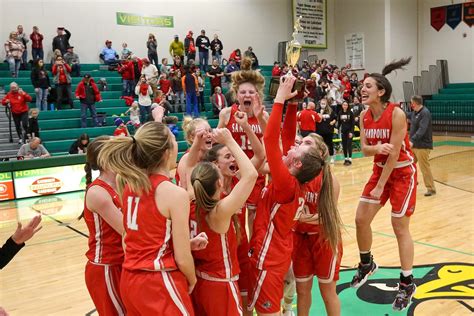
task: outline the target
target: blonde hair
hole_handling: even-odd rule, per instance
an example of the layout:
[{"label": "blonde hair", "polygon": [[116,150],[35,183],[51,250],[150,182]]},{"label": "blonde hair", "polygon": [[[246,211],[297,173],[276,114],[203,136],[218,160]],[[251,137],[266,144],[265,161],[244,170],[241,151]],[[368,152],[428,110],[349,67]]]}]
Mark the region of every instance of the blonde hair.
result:
[{"label": "blonde hair", "polygon": [[232,79],[231,90],[234,97],[235,98],[237,94],[240,85],[246,83],[250,83],[254,85],[259,95],[261,100],[263,100],[263,92],[265,85],[265,80],[261,73],[257,71],[251,69],[252,61],[250,58],[246,57],[241,61],[241,70],[239,71],[233,72],[231,77]]},{"label": "blonde hair", "polygon": [[[196,202],[196,216],[198,227],[200,229],[200,224],[201,210],[208,212],[212,211],[218,203],[220,199],[214,199],[213,196],[217,190],[217,182],[220,178],[218,168],[211,162],[200,162],[193,170],[191,177],[191,182],[194,191]],[[232,220],[237,236],[237,241],[240,245],[241,236],[240,231],[240,224],[237,213],[232,216]]]},{"label": "blonde hair", "polygon": [[204,123],[208,123],[207,121],[201,118],[197,118],[193,119],[193,118],[189,116],[185,116],[182,123],[182,127],[185,137],[186,142],[190,145],[192,145],[193,144],[196,128],[199,124]]},{"label": "blonde hair", "polygon": [[167,151],[173,148],[172,135],[168,128],[165,124],[157,122],[148,122],[139,128],[133,137],[120,137],[114,138],[107,142],[99,153],[98,161],[98,165],[117,174],[118,192],[122,194],[124,185],[127,184],[131,190],[139,195],[143,193],[148,193],[151,188],[151,184],[149,180],[149,175],[160,166],[167,161],[168,157],[166,155]]},{"label": "blonde hair", "polygon": [[342,221],[337,206],[337,201],[334,196],[333,191],[333,181],[331,168],[328,162],[329,158],[329,151],[323,139],[320,135],[314,133],[308,134],[315,142],[316,149],[320,152],[322,157],[326,162],[324,165],[322,172],[322,185],[318,200],[318,211],[320,223],[322,227],[322,235],[329,243],[331,249],[335,252],[339,243],[341,242],[341,235]]}]

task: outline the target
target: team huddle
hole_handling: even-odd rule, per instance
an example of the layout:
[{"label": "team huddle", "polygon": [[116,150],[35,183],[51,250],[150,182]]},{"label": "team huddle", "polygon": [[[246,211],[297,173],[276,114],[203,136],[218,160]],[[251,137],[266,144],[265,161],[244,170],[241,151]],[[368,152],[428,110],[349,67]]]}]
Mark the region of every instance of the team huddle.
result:
[{"label": "team huddle", "polygon": [[[297,315],[309,315],[313,280],[316,276],[328,316],[341,314],[341,305],[335,289],[343,250],[341,232],[342,224],[337,207],[339,183],[331,171],[329,151],[322,138],[313,132],[303,138],[297,134],[297,104],[292,102],[295,77],[282,77],[270,116],[262,105],[264,79],[259,72],[244,67],[232,75],[232,88],[238,102],[220,112],[218,128],[213,130],[205,119],[184,119],[183,128],[189,149],[180,160],[176,169],[175,184],[170,180],[177,158],[178,147],[174,136],[165,124],[154,122],[145,123],[132,137],[98,137],[90,144],[87,153],[86,173],[87,186],[83,215],[89,231],[89,246],[85,276],[86,284],[99,315],[252,315],[255,310],[258,315],[292,315],[292,303],[297,292]],[[357,232],[361,261],[351,285],[356,288],[362,285],[377,268],[370,251],[372,241],[370,223],[377,212],[389,198],[391,203],[394,229],[403,232],[399,242],[402,270],[399,291],[393,304],[394,310],[402,310],[408,306],[416,288],[411,272],[413,261],[413,244],[408,229],[409,216],[413,213],[415,204],[416,171],[409,147],[401,110],[389,102],[391,87],[385,75],[409,62],[403,60],[385,67],[382,74],[372,74],[365,79],[362,94],[363,103],[369,105],[369,109],[361,113],[361,143],[364,154],[374,156],[374,171],[362,194],[356,216]],[[100,170],[100,175],[92,182],[91,170]]]}]

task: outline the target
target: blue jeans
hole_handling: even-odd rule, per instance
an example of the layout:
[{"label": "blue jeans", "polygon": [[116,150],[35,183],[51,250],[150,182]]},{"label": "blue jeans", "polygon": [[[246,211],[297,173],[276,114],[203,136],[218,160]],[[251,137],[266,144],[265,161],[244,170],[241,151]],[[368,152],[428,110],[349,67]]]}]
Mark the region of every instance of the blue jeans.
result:
[{"label": "blue jeans", "polygon": [[205,52],[199,52],[199,66],[202,72],[206,72],[208,64],[209,52],[207,51]]},{"label": "blue jeans", "polygon": [[72,64],[71,67],[71,76],[74,77],[80,77],[80,64]]},{"label": "blue jeans", "polygon": [[[221,53],[217,53],[217,52],[213,55],[213,59],[217,59],[219,65],[221,65],[222,55]],[[224,68],[223,66],[222,69]]]},{"label": "blue jeans", "polygon": [[86,128],[87,126],[87,110],[88,108],[90,112],[92,117],[93,125],[95,128],[97,125],[97,116],[95,104],[90,105],[83,103],[81,103],[81,126],[82,128]]},{"label": "blue jeans", "polygon": [[8,57],[10,58],[7,58],[7,63],[8,61],[10,71],[12,75],[12,77],[18,77],[18,73],[21,65],[21,59],[16,59],[12,57]]},{"label": "blue jeans", "polygon": [[27,56],[28,54],[27,49],[25,49],[22,54],[22,58],[21,62],[25,68],[26,70],[27,60]]},{"label": "blue jeans", "polygon": [[198,102],[196,92],[187,92],[186,95],[186,114],[191,116],[195,118],[200,116],[198,115],[200,115],[198,107]]},{"label": "blue jeans", "polygon": [[32,48],[32,58],[33,60],[38,59],[43,59],[44,57],[44,52],[42,48]]},{"label": "blue jeans", "polygon": [[134,94],[134,89],[135,81],[133,80],[129,80],[123,79],[122,81],[123,87],[122,96],[133,96]]},{"label": "blue jeans", "polygon": [[40,88],[36,88],[39,90],[35,91],[36,97],[36,108],[39,110],[43,111],[47,111],[48,109],[47,99],[49,92],[47,88],[46,89]]},{"label": "blue jeans", "polygon": [[144,124],[148,122],[150,118],[151,114],[151,106],[147,106],[139,105],[140,110],[140,114],[141,118],[140,119],[142,124]]}]

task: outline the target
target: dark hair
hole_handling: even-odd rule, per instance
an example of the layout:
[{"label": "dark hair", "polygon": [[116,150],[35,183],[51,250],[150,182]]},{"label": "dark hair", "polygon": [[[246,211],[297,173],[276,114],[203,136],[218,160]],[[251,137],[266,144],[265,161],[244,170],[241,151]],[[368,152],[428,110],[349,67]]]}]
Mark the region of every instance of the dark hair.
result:
[{"label": "dark hair", "polygon": [[303,184],[315,178],[321,171],[325,167],[325,162],[320,153],[314,148],[309,148],[307,152],[303,153],[300,159],[302,165],[298,172],[295,176],[299,183]]},{"label": "dark hair", "polygon": [[[90,139],[88,135],[89,134],[84,133],[83,134],[79,136],[77,140],[77,144],[79,148],[83,149],[87,147],[88,147],[89,143],[90,143]],[[83,145],[82,142],[83,140],[87,140],[87,144]]]},{"label": "dark hair", "polygon": [[389,64],[384,67],[381,74],[377,73],[372,73],[367,76],[373,78],[376,82],[377,88],[380,90],[385,90],[385,92],[380,98],[382,103],[388,102],[391,96],[392,92],[392,87],[389,81],[385,76],[398,69],[404,69],[403,67],[410,63],[412,57],[407,57],[409,58],[404,58],[397,61],[393,61]]},{"label": "dark hair", "polygon": [[422,105],[423,103],[423,99],[422,97],[418,95],[415,95],[411,97],[411,101],[419,105]]},{"label": "dark hair", "polygon": [[226,146],[222,144],[214,144],[211,149],[209,149],[203,158],[203,161],[210,162],[216,162],[218,159],[218,155],[220,150]]},{"label": "dark hair", "polygon": [[[92,182],[92,170],[101,170],[103,169],[99,166],[98,159],[99,154],[105,143],[110,140],[110,136],[101,136],[96,138],[88,145],[88,149],[86,155],[86,162],[84,167],[86,182],[86,187],[87,189]],[[78,218],[78,220],[82,219],[84,215],[84,210]],[[88,135],[84,134],[77,140],[79,141],[83,135]]]}]

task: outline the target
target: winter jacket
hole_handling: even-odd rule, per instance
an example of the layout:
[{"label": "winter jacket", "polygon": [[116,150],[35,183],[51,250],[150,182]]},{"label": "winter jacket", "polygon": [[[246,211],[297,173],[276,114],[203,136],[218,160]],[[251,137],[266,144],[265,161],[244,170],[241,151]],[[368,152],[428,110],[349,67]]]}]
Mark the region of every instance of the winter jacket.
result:
[{"label": "winter jacket", "polygon": [[122,79],[125,80],[134,80],[135,78],[134,66],[133,62],[129,61],[131,62],[124,62],[123,64],[119,64],[118,68],[118,72],[122,75]]},{"label": "winter jacket", "polygon": [[25,46],[20,42],[22,41],[14,40],[8,40],[4,45],[6,53],[7,59],[8,57],[12,57],[15,59],[21,59],[23,51],[25,50]]},{"label": "winter jacket", "polygon": [[[54,64],[52,68],[52,72],[54,77],[52,81],[56,84],[60,84],[60,71],[58,65]],[[68,64],[64,64],[65,71],[64,71],[66,78],[66,84],[71,84],[71,78],[70,71],[71,73],[71,68]]]},{"label": "winter jacket", "polygon": [[[86,98],[85,83],[83,79],[78,85],[76,89],[75,95],[81,99],[85,99]],[[99,89],[98,88],[93,78],[90,78],[90,82],[89,83],[92,88],[94,92],[95,98],[95,102],[98,102],[102,100]]]},{"label": "winter jacket", "polygon": [[46,89],[50,87],[50,81],[48,73],[44,68],[40,69],[38,67],[34,67],[31,72],[31,76],[30,74],[32,85],[36,88],[41,88]]},{"label": "winter jacket", "polygon": [[10,104],[12,113],[15,114],[21,114],[27,112],[28,112],[29,108],[27,103],[32,101],[32,97],[28,94],[22,91],[23,92],[18,92],[9,91],[2,100],[2,105],[7,106],[8,102]]}]

